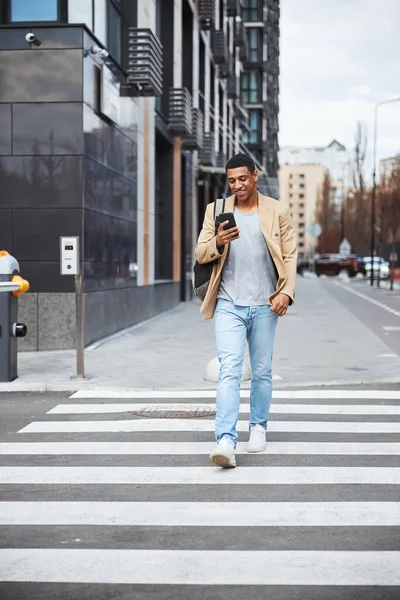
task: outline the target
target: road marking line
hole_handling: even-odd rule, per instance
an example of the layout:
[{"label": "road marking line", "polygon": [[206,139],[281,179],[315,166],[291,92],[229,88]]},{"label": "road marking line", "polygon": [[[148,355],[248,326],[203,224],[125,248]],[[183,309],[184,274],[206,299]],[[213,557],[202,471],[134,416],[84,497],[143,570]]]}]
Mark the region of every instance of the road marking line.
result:
[{"label": "road marking line", "polygon": [[[0,456],[13,455],[50,455],[54,456],[61,455],[185,455],[202,455],[207,454],[212,450],[213,441],[208,442],[40,442],[0,443]],[[400,455],[400,443],[356,442],[289,442],[284,440],[276,442],[268,441],[267,448],[264,454],[271,455],[371,455],[377,456],[382,455]],[[239,442],[236,449],[236,454],[246,454],[245,448],[247,444]]]},{"label": "road marking line", "polygon": [[69,467],[25,467],[0,467],[0,484],[11,485],[76,485],[99,484],[176,485],[229,485],[233,484],[248,485],[254,484],[261,485],[332,485],[345,484],[396,485],[400,484],[400,468],[392,467],[250,467],[239,469],[221,469],[210,466],[204,467]]},{"label": "road marking line", "polygon": [[269,503],[257,502],[251,503],[251,511],[247,502],[72,502],[0,502],[0,525],[62,525],[127,526],[236,527],[293,527],[316,526],[329,527],[344,526],[349,527],[400,526],[400,502],[273,502]]},{"label": "road marking line", "polygon": [[386,331],[395,332],[400,331],[400,326],[383,326],[382,328]]},{"label": "road marking line", "polygon": [[[91,421],[43,421],[33,422],[22,429],[17,433],[66,433],[123,432],[196,432],[204,432],[215,431],[215,420],[179,419],[162,418],[150,419],[139,419],[132,420],[128,419],[111,421],[107,420]],[[316,432],[339,433],[400,433],[400,422],[343,422],[325,421],[321,422],[313,421],[269,421],[268,430],[272,432]],[[238,432],[248,431],[248,421],[238,421],[237,428]]]},{"label": "road marking line", "polygon": [[[162,391],[106,390],[100,389],[98,390],[81,390],[71,395],[69,399],[171,399],[179,399],[216,398],[216,390],[206,390],[184,391],[181,390],[171,391],[160,390]],[[272,394],[272,399],[375,399],[379,400],[392,399],[400,400],[400,391],[386,390],[327,390],[321,389],[319,390],[298,390],[292,391],[274,390]],[[241,390],[240,395],[241,398],[250,398],[250,390]]]},{"label": "road marking line", "polygon": [[[212,447],[212,441],[208,442],[58,442],[35,442],[13,443],[0,443],[0,456],[11,455],[99,455],[197,455],[208,454]],[[400,443],[356,442],[289,442],[283,440],[279,442],[268,442],[265,454],[272,455],[358,455],[400,455]],[[239,442],[236,449],[236,454],[246,454],[245,448],[246,444]]]},{"label": "road marking line", "polygon": [[400,586],[400,551],[267,551],[151,550],[115,549],[109,550],[87,549],[36,549],[0,549],[0,580],[4,582],[49,582],[115,584],[194,585],[249,585],[266,585],[299,586],[303,585],[358,586]]},{"label": "road marking line", "polygon": [[349,288],[348,286],[344,286],[337,282],[332,282],[336,285],[340,287],[348,292],[357,296],[377,306],[398,317],[400,317],[400,312],[376,300],[371,298],[367,295]]},{"label": "road marking line", "polygon": [[[95,404],[60,404],[48,411],[47,414],[114,414],[130,412],[183,412],[215,411],[215,404],[211,403],[201,405],[186,403],[163,403],[157,404],[147,403],[117,403],[101,404],[97,403]],[[342,415],[400,415],[400,406],[386,405],[349,405],[279,404],[272,403],[270,412],[274,414],[319,414]],[[240,406],[240,413],[250,413],[250,404],[244,404]]]}]

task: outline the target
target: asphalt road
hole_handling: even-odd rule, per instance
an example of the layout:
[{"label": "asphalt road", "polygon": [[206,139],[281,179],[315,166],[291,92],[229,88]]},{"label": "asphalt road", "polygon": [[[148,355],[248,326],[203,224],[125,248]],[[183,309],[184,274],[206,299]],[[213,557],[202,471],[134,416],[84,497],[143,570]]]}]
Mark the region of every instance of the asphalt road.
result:
[{"label": "asphalt road", "polygon": [[400,356],[400,289],[389,291],[387,282],[382,284],[382,288],[378,289],[375,284],[372,288],[365,280],[352,279],[344,283],[337,280],[321,279],[323,285],[333,297],[337,299],[374,333],[396,354]]},{"label": "asphalt road", "polygon": [[183,398],[150,398],[144,393],[142,398],[69,398],[67,394],[29,395],[0,394],[0,600],[110,600],[176,600],[238,600],[248,596],[257,600],[398,600],[400,593],[400,385],[382,386],[354,386],[350,389],[276,390],[271,408],[267,451],[259,455],[246,455],[243,444],[247,439],[248,397],[242,397],[236,470],[220,470],[208,462],[208,452],[212,446],[213,424],[211,417],[173,419],[133,415],[135,403],[153,406],[182,403],[182,410],[201,404],[212,405],[212,398],[194,394]]}]

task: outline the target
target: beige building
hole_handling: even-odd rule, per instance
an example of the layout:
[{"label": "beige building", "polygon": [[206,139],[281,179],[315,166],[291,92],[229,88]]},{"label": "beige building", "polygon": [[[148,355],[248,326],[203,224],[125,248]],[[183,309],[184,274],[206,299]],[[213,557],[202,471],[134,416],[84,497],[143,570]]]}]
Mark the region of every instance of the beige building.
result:
[{"label": "beige building", "polygon": [[380,178],[389,178],[394,171],[400,170],[400,155],[384,159],[380,161]]},{"label": "beige building", "polygon": [[298,238],[299,256],[303,257],[311,254],[315,245],[315,240],[309,235],[308,230],[309,225],[315,222],[315,218],[318,196],[322,187],[327,170],[324,166],[311,164],[296,164],[290,165],[286,164],[281,167],[279,173],[280,200],[288,204],[292,216],[293,222]]}]

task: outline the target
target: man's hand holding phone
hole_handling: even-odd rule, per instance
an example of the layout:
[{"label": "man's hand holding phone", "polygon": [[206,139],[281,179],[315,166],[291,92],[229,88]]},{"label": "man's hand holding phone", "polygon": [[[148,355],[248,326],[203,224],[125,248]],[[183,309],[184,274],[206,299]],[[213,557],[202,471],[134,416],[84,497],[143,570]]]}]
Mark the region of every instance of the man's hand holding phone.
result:
[{"label": "man's hand holding phone", "polygon": [[219,247],[223,246],[240,237],[240,233],[238,228],[234,220],[233,213],[232,216],[227,220],[222,221],[218,229],[216,243],[218,248]]}]

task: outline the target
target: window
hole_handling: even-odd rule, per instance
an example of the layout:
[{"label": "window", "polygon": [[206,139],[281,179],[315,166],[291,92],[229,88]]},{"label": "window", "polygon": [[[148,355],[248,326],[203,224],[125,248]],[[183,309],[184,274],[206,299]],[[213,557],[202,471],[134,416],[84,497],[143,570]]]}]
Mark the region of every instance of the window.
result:
[{"label": "window", "polygon": [[[303,199],[304,198],[304,194],[302,193],[300,193],[299,196],[299,198]],[[304,204],[303,205],[304,207]]]},{"label": "window", "polygon": [[258,144],[260,140],[261,134],[261,111],[252,109],[254,110],[248,110],[249,114],[249,125],[251,129],[251,133],[245,132],[243,134],[243,142],[246,144],[250,143],[251,144]]},{"label": "window", "polygon": [[304,248],[304,242],[299,242],[299,248]]},{"label": "window", "polygon": [[94,32],[96,36],[103,45],[107,47],[107,4],[106,0],[94,0]]},{"label": "window", "polygon": [[299,189],[304,189],[305,187],[305,185],[303,184],[299,184]]},{"label": "window", "polygon": [[[304,209],[304,205],[305,207],[304,203],[299,203],[299,207],[303,209]],[[300,196],[301,198],[301,195]]]},{"label": "window", "polygon": [[262,42],[262,30],[259,28],[251,28],[246,32],[248,33],[249,55],[249,62],[261,62]]},{"label": "window", "polygon": [[299,227],[304,228],[305,227],[305,223],[303,222],[299,222]]},{"label": "window", "polygon": [[[115,61],[120,62],[121,58],[121,17],[119,11],[111,0],[68,0],[68,23],[74,23],[85,24],[96,36],[99,40],[107,49]],[[36,0],[41,2],[44,0]],[[56,4],[58,0],[54,0]]]},{"label": "window", "polygon": [[58,0],[10,0],[10,21],[15,22],[23,22],[34,21],[38,22],[47,21],[58,21]]},{"label": "window", "polygon": [[242,17],[244,22],[249,21],[253,22],[262,21],[262,14],[258,6],[258,0],[244,0],[244,5],[242,11]]},{"label": "window", "polygon": [[305,175],[303,174],[299,174],[299,177],[302,179],[306,178],[305,177]]},{"label": "window", "polygon": [[298,237],[300,238],[304,238],[304,232],[299,232]]},{"label": "window", "polygon": [[304,218],[304,213],[299,213],[299,218]]},{"label": "window", "polygon": [[260,81],[260,76],[259,71],[253,70],[242,72],[241,84],[242,100],[244,104],[253,103],[258,103],[260,100],[260,94],[261,90]]},{"label": "window", "polygon": [[68,23],[76,23],[85,24],[89,29],[93,31],[93,5],[92,0],[68,0]]},{"label": "window", "polygon": [[110,1],[108,4],[108,49],[111,55],[117,62],[121,62],[121,18],[120,14],[114,5]]}]

